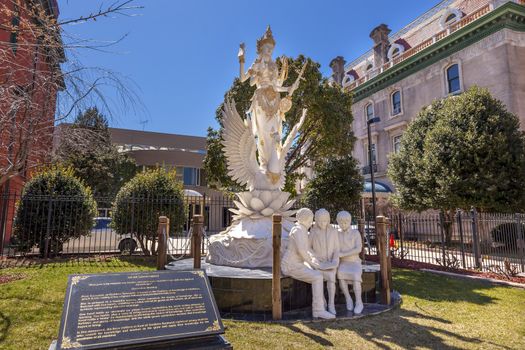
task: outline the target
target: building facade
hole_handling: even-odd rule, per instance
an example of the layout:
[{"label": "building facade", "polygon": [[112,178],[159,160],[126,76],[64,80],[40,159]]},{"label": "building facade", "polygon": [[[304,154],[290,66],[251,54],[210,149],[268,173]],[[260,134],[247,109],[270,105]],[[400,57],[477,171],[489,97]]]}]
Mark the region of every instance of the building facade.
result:
[{"label": "building facade", "polygon": [[14,215],[14,196],[20,193],[25,182],[36,168],[48,162],[51,154],[56,105],[58,91],[64,87],[60,65],[65,60],[59,29],[55,23],[59,14],[57,0],[0,0],[0,251],[10,235],[12,222]]},{"label": "building facade", "polygon": [[118,148],[120,152],[124,152],[134,159],[141,170],[151,168],[162,167],[167,170],[176,170],[177,178],[183,183],[185,188],[199,192],[201,194],[209,193],[211,190],[207,188],[206,176],[203,167],[203,163],[206,153],[206,137],[171,134],[115,128],[109,128],[111,142]]},{"label": "building facade", "polygon": [[[357,140],[353,155],[359,162],[366,179],[370,177],[370,162],[378,181],[392,185],[386,174],[389,155],[399,150],[401,137],[409,122],[414,119],[420,110],[434,100],[460,93],[474,85],[487,88],[493,96],[504,102],[508,109],[519,117],[521,126],[525,131],[525,1],[463,0],[445,0],[392,36],[389,27],[383,24],[374,29],[370,36],[373,41],[373,49],[347,65],[342,57],[338,57],[331,62],[333,73],[332,79],[354,94],[353,113],[354,117],[353,128]],[[370,159],[368,149],[367,120],[378,116],[380,121],[371,125],[372,160]]]}]

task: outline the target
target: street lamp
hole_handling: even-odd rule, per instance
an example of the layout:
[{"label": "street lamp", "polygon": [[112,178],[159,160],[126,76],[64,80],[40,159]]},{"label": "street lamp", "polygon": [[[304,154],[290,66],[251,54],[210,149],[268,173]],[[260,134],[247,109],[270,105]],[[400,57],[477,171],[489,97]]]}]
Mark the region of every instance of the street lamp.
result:
[{"label": "street lamp", "polygon": [[[374,223],[376,219],[376,203],[375,186],[374,171],[374,167],[372,155],[372,146],[371,129],[371,125],[380,121],[380,117],[372,117],[367,120],[368,143],[369,161],[369,166],[371,179],[372,195],[372,211]],[[373,226],[376,227],[376,225]]]}]

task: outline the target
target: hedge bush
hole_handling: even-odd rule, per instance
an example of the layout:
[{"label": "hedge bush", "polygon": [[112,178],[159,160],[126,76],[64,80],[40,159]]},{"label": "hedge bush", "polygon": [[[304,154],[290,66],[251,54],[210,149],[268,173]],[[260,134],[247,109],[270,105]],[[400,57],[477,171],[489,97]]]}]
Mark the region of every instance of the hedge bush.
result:
[{"label": "hedge bush", "polygon": [[48,253],[56,254],[62,251],[62,246],[67,240],[89,234],[96,215],[96,204],[90,189],[80,180],[73,175],[73,170],[69,168],[54,167],[36,174],[25,184],[20,201],[17,206],[14,224],[13,238],[20,251],[28,252],[35,246],[39,248],[41,256],[45,254],[45,242],[48,237]]},{"label": "hedge bush", "polygon": [[170,220],[170,232],[176,232],[181,229],[185,221],[185,208],[182,184],[176,180],[174,171],[168,173],[161,169],[154,169],[138,174],[121,188],[116,197],[113,208],[112,228],[120,235],[130,234],[137,239],[144,253],[155,252],[159,216],[167,216]]}]

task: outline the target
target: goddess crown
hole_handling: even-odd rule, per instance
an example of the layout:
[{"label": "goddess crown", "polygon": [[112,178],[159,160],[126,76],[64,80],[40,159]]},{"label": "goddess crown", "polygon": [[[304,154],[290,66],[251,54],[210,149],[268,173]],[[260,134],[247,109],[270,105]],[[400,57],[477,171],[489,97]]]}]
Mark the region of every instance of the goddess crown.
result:
[{"label": "goddess crown", "polygon": [[257,53],[260,53],[261,50],[263,45],[268,44],[269,44],[273,47],[275,47],[275,42],[270,26],[268,26],[266,31],[264,35],[259,39],[257,41]]}]

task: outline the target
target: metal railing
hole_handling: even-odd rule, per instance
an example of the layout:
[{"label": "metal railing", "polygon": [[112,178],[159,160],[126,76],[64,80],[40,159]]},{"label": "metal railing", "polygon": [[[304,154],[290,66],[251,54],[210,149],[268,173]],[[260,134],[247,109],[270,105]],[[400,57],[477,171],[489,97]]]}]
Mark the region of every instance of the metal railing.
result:
[{"label": "metal railing", "polygon": [[[393,258],[437,265],[453,269],[473,269],[498,273],[512,276],[525,271],[525,214],[489,213],[479,213],[475,210],[469,211],[458,211],[451,213],[413,214],[398,213],[390,216],[389,235],[389,242]],[[367,247],[369,253],[375,254],[375,246]]]},{"label": "metal railing", "polygon": [[[173,255],[184,255],[190,253],[189,240],[189,232],[193,215],[202,215],[207,236],[223,231],[231,223],[232,215],[228,210],[234,206],[232,200],[225,196],[185,196],[183,201],[184,215],[175,209],[180,203],[180,198],[176,197],[150,196],[146,197],[140,196],[130,198],[121,203],[127,213],[115,220],[114,203],[114,196],[95,196],[95,200],[97,207],[94,213],[81,205],[84,198],[63,196],[35,196],[22,198],[19,194],[0,194],[0,257],[35,256],[45,257],[68,254],[100,254],[125,253],[148,254],[156,249],[158,217],[163,215],[168,217],[171,223],[182,222],[179,227],[172,226],[167,244],[169,253]],[[207,248],[206,237],[203,241],[203,251]],[[18,210],[22,202],[25,210]]]}]

